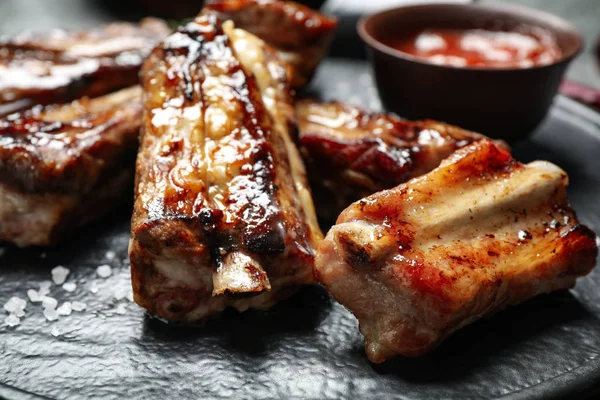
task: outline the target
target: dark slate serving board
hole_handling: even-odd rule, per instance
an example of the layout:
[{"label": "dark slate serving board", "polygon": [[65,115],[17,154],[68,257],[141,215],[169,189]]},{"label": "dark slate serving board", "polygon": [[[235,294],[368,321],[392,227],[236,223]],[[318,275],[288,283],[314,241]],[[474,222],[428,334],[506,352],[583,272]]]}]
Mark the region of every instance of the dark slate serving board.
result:
[{"label": "dark slate serving board", "polygon": [[[541,398],[594,393],[600,375],[600,268],[579,282],[575,290],[540,297],[459,331],[431,355],[416,359],[399,358],[381,365],[369,364],[364,354],[356,320],[343,307],[331,300],[320,286],[307,287],[288,301],[267,312],[227,312],[200,326],[167,325],[151,318],[126,298],[117,301],[114,296],[129,287],[127,249],[130,207],[125,206],[112,217],[90,226],[70,241],[52,249],[19,250],[7,247],[0,259],[0,304],[4,304],[13,294],[26,299],[27,288],[37,289],[41,281],[50,279],[50,269],[59,264],[71,269],[69,280],[77,283],[77,289],[71,294],[54,285],[50,294],[61,301],[84,301],[88,309],[49,323],[43,318],[41,305],[28,304],[26,316],[15,329],[0,323],[0,398],[106,398],[110,399],[187,398],[306,398],[310,399],[355,398]],[[515,145],[514,154],[521,160],[547,159],[566,169],[572,179],[568,194],[582,221],[600,232],[600,116],[560,96],[549,116],[532,139]],[[339,99],[373,108],[380,107],[369,70],[363,62],[330,58],[321,68],[310,91],[327,99]],[[107,263],[113,266],[113,275],[106,280],[96,276],[96,266]],[[106,261],[107,250],[117,253],[114,260]],[[99,291],[95,294],[88,290],[95,280]],[[54,326],[59,333],[57,337],[50,334]]]}]

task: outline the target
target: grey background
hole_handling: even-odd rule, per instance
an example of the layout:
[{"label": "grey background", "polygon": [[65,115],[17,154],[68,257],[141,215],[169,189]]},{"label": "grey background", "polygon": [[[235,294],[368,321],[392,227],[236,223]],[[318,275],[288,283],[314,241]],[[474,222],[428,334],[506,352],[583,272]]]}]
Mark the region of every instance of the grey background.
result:
[{"label": "grey background", "polygon": [[[121,18],[134,19],[144,10],[129,11],[125,8],[129,0],[115,1],[111,0],[0,0],[0,34],[13,34],[25,29],[42,30],[58,27],[73,29],[88,28],[104,22]],[[600,35],[600,0],[509,0],[503,2],[520,4],[548,11],[567,19],[576,25],[584,35],[586,42],[585,50],[575,61],[568,72],[568,78],[600,89],[600,69],[593,53],[593,49]],[[344,8],[353,12],[361,9],[366,11],[377,5],[377,0],[330,0],[326,6],[338,13],[344,13]],[[346,28],[353,31],[353,23]],[[392,2],[389,0],[384,0],[386,5]]]}]

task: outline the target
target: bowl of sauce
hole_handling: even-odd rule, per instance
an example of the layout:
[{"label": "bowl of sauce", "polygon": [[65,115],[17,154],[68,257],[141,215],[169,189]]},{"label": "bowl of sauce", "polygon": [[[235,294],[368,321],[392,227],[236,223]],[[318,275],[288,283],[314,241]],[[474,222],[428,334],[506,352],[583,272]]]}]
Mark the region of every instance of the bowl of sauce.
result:
[{"label": "bowl of sauce", "polygon": [[416,34],[405,37],[387,44],[398,50],[434,64],[461,67],[517,68],[528,68],[536,66],[552,64],[561,58],[562,52],[553,35],[546,30],[538,28],[520,31],[509,31],[509,32],[480,29],[433,28],[424,30]]},{"label": "bowl of sauce", "polygon": [[358,23],[359,34],[365,43],[372,63],[379,93],[385,108],[409,119],[432,118],[481,132],[489,136],[511,140],[526,136],[542,121],[551,104],[567,66],[580,51],[583,43],[581,36],[570,23],[554,15],[521,6],[487,4],[429,4],[400,7],[364,17]]}]

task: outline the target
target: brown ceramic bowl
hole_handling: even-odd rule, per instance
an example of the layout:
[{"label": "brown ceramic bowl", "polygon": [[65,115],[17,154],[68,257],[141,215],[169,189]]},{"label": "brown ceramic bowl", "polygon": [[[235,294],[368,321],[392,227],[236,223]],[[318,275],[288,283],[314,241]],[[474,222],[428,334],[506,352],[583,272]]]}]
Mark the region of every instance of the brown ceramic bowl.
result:
[{"label": "brown ceramic bowl", "polygon": [[[387,109],[409,119],[432,118],[484,133],[493,137],[511,140],[526,136],[542,121],[552,102],[567,66],[580,51],[583,44],[582,37],[570,23],[556,16],[540,11],[520,6],[495,4],[429,4],[396,8],[362,18],[358,24],[359,34],[365,42],[373,65],[377,86],[382,102]],[[432,64],[384,44],[428,28],[474,28],[498,30],[511,30],[523,27],[541,27],[553,34],[562,52],[562,57],[552,64],[527,68],[511,68],[455,67]]]}]

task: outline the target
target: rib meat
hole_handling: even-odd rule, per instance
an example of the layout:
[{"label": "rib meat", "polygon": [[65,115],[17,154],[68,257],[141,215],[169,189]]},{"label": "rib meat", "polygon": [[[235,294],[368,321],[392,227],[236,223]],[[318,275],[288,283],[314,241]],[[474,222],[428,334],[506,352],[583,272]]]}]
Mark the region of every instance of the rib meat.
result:
[{"label": "rib meat", "polygon": [[134,162],[138,134],[142,116],[142,109],[140,101],[141,88],[133,87],[93,99],[84,98],[62,106],[38,106],[20,113],[15,113],[0,119],[0,241],[12,242],[19,246],[44,245],[51,244],[79,226],[115,208],[111,201],[128,197],[133,178],[132,166]]},{"label": "rib meat", "polygon": [[180,28],[152,51],[142,70],[144,97],[144,118],[140,150],[136,168],[136,196],[132,225],[130,252],[134,297],[137,303],[161,317],[172,320],[198,320],[230,306],[242,311],[250,307],[264,308],[287,296],[296,285],[313,282],[312,272],[315,250],[322,237],[317,225],[301,162],[288,132],[288,120],[293,113],[283,67],[262,41],[246,32],[235,30],[231,22],[223,26],[213,14],[206,14]]},{"label": "rib meat", "polygon": [[337,24],[336,20],[319,13],[306,6],[291,1],[271,0],[209,0],[204,9],[216,12],[222,21],[233,20],[236,26],[257,36],[278,51],[280,57],[287,65],[291,84],[293,88],[298,88],[303,86],[309,81],[321,60],[326,55]]},{"label": "rib meat", "polygon": [[[403,120],[391,114],[369,113],[354,106],[337,102],[322,103],[311,99],[304,99],[295,104],[301,151],[305,161],[310,183],[314,192],[319,217],[326,221],[334,221],[342,210],[353,202],[378,191],[391,188],[412,178],[425,174],[439,165],[442,160],[458,149],[485,137],[479,134],[438,122],[429,120],[412,122]],[[504,143],[498,142],[500,146],[507,147]]]},{"label": "rib meat", "polygon": [[377,193],[353,204],[343,212],[319,249],[316,261],[316,276],[338,301],[347,307],[358,318],[369,360],[378,363],[396,355],[418,356],[431,350],[454,331],[480,318],[543,293],[572,287],[578,277],[585,275],[594,267],[597,254],[595,233],[579,223],[566,198],[567,174],[550,162],[538,161],[523,166],[490,141],[482,140],[459,150],[430,173],[394,188]]},{"label": "rib meat", "polygon": [[94,97],[137,84],[139,69],[145,57],[155,44],[170,32],[165,22],[154,19],[145,19],[138,25],[127,23],[113,23],[91,31],[69,32],[59,30],[43,33],[26,33],[10,38],[0,39],[0,115],[40,104],[63,103],[85,96]]}]

